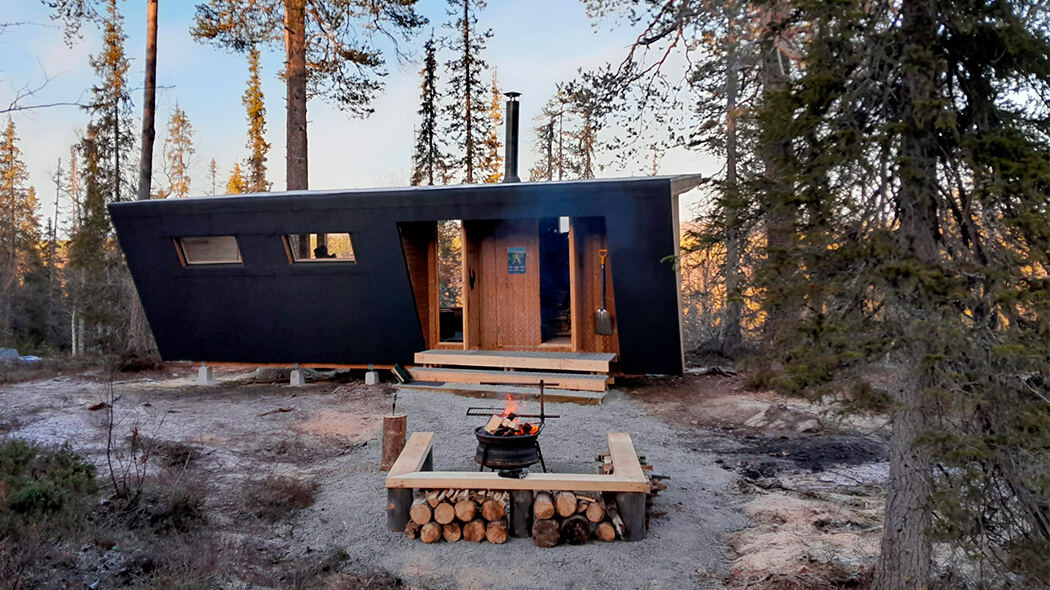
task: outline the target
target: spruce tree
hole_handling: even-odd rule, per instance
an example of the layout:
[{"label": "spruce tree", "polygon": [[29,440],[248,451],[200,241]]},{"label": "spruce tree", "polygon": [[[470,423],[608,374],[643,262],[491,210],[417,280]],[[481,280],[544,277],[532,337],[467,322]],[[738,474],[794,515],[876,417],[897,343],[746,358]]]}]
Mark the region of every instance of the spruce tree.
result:
[{"label": "spruce tree", "polygon": [[424,53],[423,66],[420,73],[422,79],[420,86],[421,90],[419,114],[421,118],[412,158],[413,170],[410,182],[413,186],[441,184],[447,182],[448,163],[443,140],[440,130],[440,115],[438,101],[436,45],[433,36],[424,43]]},{"label": "spruce tree", "polygon": [[503,144],[499,135],[502,130],[502,112],[501,105],[503,97],[498,85],[497,74],[493,70],[491,88],[491,101],[489,107],[489,129],[484,141],[484,155],[480,168],[484,183],[499,183],[504,171],[503,157],[499,154]]},{"label": "spruce tree", "polygon": [[209,166],[210,192],[211,195],[215,195],[217,190],[217,165],[216,161],[213,157],[210,161]]},{"label": "spruce tree", "polygon": [[456,154],[452,161],[453,167],[463,173],[463,182],[470,184],[482,178],[482,167],[486,154],[484,142],[490,130],[489,103],[483,79],[486,64],[481,55],[492,31],[479,29],[477,13],[486,6],[484,0],[449,0],[450,8],[447,13],[451,19],[445,26],[449,29],[448,46],[454,57],[446,63],[449,75],[445,109],[449,121],[447,133],[453,143]]},{"label": "spruce tree", "polygon": [[191,179],[189,173],[189,167],[195,151],[193,144],[193,128],[184,110],[176,103],[169,120],[168,127],[168,135],[165,141],[164,152],[166,163],[166,172],[168,179],[168,188],[164,196],[182,198],[189,195],[191,186]]},{"label": "spruce tree", "polygon": [[[783,254],[796,262],[798,271],[786,275],[760,271],[758,289],[776,288],[802,300],[804,313],[785,325],[776,359],[783,370],[771,376],[773,383],[787,390],[818,396],[846,394],[856,408],[883,408],[891,413],[890,470],[881,550],[873,586],[889,590],[930,586],[942,575],[944,587],[1041,587],[1050,576],[1050,518],[1048,514],[1050,446],[1050,356],[1047,352],[1050,255],[1050,122],[1043,97],[1050,95],[1050,41],[1046,16],[1023,2],[905,1],[898,4],[806,1],[795,2],[792,19],[810,24],[811,36],[798,77],[771,94],[759,113],[765,142],[785,147],[776,158],[792,182],[791,190],[761,190],[761,206],[781,209],[794,220],[794,236]],[[947,549],[937,559],[946,569],[934,569],[934,543]]]},{"label": "spruce tree", "polygon": [[85,325],[84,333],[91,338],[84,345],[98,352],[116,352],[121,348],[117,334],[123,329],[127,317],[125,305],[129,298],[126,290],[131,288],[116,242],[112,238],[112,228],[106,208],[107,203],[126,199],[131,192],[132,183],[123,181],[129,170],[127,164],[134,140],[130,115],[130,101],[126,79],[128,64],[124,51],[123,19],[117,9],[116,0],[108,0],[105,14],[101,17],[102,49],[89,60],[99,80],[92,88],[92,98],[86,108],[91,118],[79,148],[84,165],[84,194],[80,209],[80,218],[71,237],[70,266],[71,299],[78,317]]},{"label": "spruce tree", "polygon": [[530,171],[530,181],[554,180],[561,166],[558,148],[561,132],[560,122],[562,115],[562,106],[557,96],[549,100],[544,106],[541,112],[536,118],[538,124],[534,129],[535,137],[534,146],[539,156]]},{"label": "spruce tree", "polygon": [[242,98],[242,102],[245,106],[248,125],[248,137],[247,144],[250,154],[245,162],[247,171],[247,192],[269,192],[271,184],[266,179],[266,168],[267,154],[271,146],[265,141],[266,125],[266,114],[260,76],[260,50],[256,47],[252,47],[249,51],[249,77],[248,86]]},{"label": "spruce tree", "polygon": [[0,338],[7,346],[18,346],[19,339],[11,323],[19,313],[16,299],[30,262],[36,252],[39,235],[39,227],[36,210],[37,206],[35,190],[27,185],[28,171],[21,157],[15,125],[9,115],[0,142],[0,230],[2,237],[0,241]]}]

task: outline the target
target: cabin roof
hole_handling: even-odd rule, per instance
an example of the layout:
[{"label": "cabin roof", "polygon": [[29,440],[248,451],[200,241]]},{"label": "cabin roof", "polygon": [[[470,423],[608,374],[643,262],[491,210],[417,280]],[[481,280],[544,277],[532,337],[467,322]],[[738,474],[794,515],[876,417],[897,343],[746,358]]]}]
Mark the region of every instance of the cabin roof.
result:
[{"label": "cabin roof", "polygon": [[148,201],[132,201],[127,204],[178,202],[191,202],[196,200],[241,199],[245,197],[276,198],[292,196],[339,196],[353,198],[364,198],[386,195],[393,193],[433,193],[437,195],[445,193],[482,193],[486,191],[495,191],[502,192],[509,189],[530,190],[541,187],[553,189],[592,188],[604,186],[627,186],[658,181],[668,181],[671,194],[676,196],[693,189],[701,183],[703,177],[697,173],[690,175],[670,175],[639,177],[629,177],[576,180],[475,184],[429,185],[418,186],[365,188],[323,189],[245,193],[230,195],[203,195],[174,199],[155,199]]}]

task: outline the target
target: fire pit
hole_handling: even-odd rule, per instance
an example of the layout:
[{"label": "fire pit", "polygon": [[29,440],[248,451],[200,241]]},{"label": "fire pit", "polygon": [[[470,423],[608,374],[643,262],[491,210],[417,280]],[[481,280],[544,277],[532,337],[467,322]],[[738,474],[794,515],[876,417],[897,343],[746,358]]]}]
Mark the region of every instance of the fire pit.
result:
[{"label": "fire pit", "polygon": [[[475,460],[479,465],[479,471],[483,471],[486,467],[499,471],[500,476],[516,478],[524,477],[526,468],[538,462],[546,473],[547,472],[538,439],[547,418],[555,418],[559,416],[545,415],[544,394],[544,383],[540,380],[540,414],[527,414],[519,413],[520,402],[511,396],[507,400],[504,408],[484,408],[472,407],[467,410],[467,416],[490,416],[488,423],[475,429],[474,433],[478,441]],[[522,422],[520,418],[540,418],[539,422]]]},{"label": "fire pit", "polygon": [[480,466],[480,471],[486,467],[502,470],[520,470],[539,462],[546,473],[546,469],[537,439],[542,431],[542,423],[530,434],[515,434],[503,435],[491,434],[482,427],[475,428],[475,434],[479,442],[475,456],[475,460]]}]

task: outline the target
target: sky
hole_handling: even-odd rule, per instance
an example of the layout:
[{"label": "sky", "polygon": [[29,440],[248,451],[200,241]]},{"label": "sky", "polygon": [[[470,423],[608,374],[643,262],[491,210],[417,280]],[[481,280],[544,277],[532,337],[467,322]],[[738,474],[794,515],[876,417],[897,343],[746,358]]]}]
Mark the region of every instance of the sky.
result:
[{"label": "sky", "polygon": [[[524,177],[535,160],[530,132],[534,119],[559,82],[571,80],[580,68],[587,69],[621,61],[636,33],[607,21],[595,22],[586,15],[583,3],[573,0],[492,0],[479,15],[480,24],[493,30],[483,57],[497,71],[500,89],[521,91],[521,173]],[[246,57],[194,41],[189,34],[196,3],[191,0],[159,0],[156,180],[169,116],[177,102],[193,124],[196,153],[191,163],[191,195],[211,194],[208,165],[212,157],[217,161],[219,193],[235,162],[245,159],[247,123],[241,99],[248,76]],[[319,98],[308,103],[310,189],[362,188],[407,185],[411,170],[411,156],[419,99],[419,59],[423,42],[432,30],[441,37],[446,16],[446,0],[420,0],[417,10],[431,21],[414,39],[400,46],[411,58],[402,62],[388,52],[384,90],[373,104],[375,111],[368,119],[353,118]],[[68,46],[60,25],[50,20],[48,9],[38,0],[5,0],[0,23],[19,23],[0,32],[0,106],[7,107],[21,88],[40,89],[22,104],[86,101],[95,78],[88,59],[100,47],[98,31],[91,23],[82,28],[83,38]],[[42,203],[41,214],[48,217],[54,212],[55,186],[52,178],[60,157],[67,168],[70,149],[87,122],[87,113],[73,105],[13,112],[23,157]],[[284,128],[285,84],[276,76],[284,60],[279,47],[263,53],[262,72],[267,115],[268,175],[276,191],[284,187]],[[145,2],[132,0],[118,3],[125,21],[136,134],[140,130],[145,42]],[[712,173],[719,165],[715,158],[694,152],[671,150],[658,162],[659,174]],[[650,163],[630,168],[598,156],[606,165],[598,174],[601,178],[644,175]],[[682,219],[694,218],[698,194],[682,198]],[[63,216],[69,206],[60,205]]]}]

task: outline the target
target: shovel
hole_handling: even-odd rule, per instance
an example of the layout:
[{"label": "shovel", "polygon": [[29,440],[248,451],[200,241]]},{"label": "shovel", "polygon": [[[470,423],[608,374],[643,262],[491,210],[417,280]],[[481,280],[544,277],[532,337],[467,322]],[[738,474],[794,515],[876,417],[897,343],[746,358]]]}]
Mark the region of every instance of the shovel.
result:
[{"label": "shovel", "polygon": [[606,259],[608,252],[605,248],[598,251],[600,257],[601,265],[601,306],[595,311],[595,333],[601,335],[611,335],[613,332],[613,319],[611,314],[606,308]]}]

